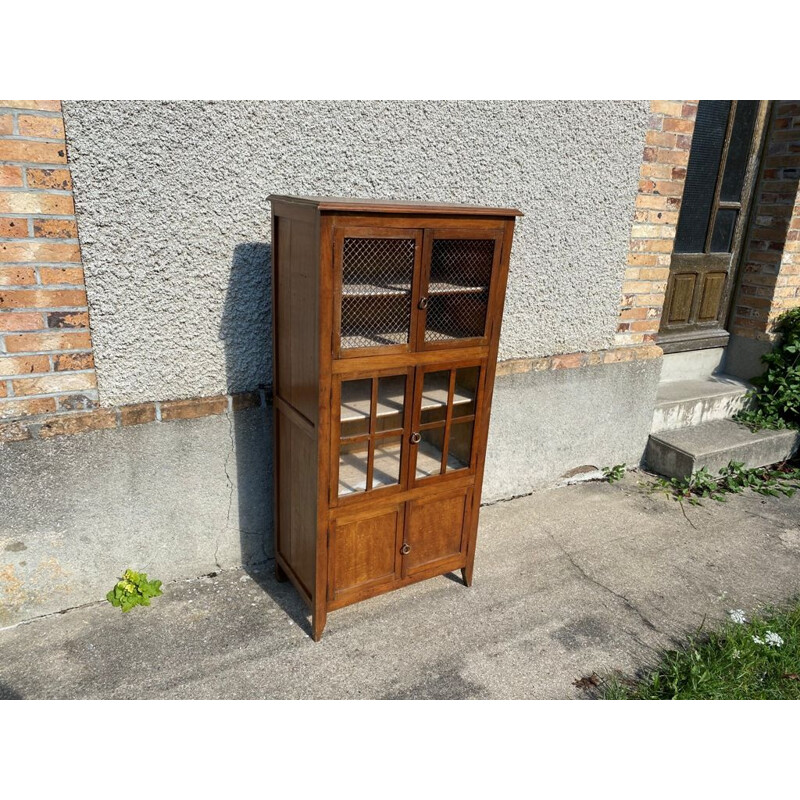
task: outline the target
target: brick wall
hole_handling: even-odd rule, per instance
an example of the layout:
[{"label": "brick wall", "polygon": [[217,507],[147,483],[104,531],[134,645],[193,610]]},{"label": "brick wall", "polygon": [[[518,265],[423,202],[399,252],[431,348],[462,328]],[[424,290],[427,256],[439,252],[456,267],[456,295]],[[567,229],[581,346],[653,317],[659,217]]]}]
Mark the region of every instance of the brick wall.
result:
[{"label": "brick wall", "polygon": [[60,101],[20,101],[0,100],[0,420],[95,407],[98,400],[87,304]]},{"label": "brick wall", "polygon": [[751,234],[742,268],[740,288],[734,305],[731,332],[746,337],[768,340],[775,320],[784,311],[800,304],[800,101],[776,101],[771,125],[768,133],[761,173],[754,200]]},{"label": "brick wall", "polygon": [[683,192],[698,100],[690,101],[652,101],[649,127],[646,133],[626,270],[622,291],[622,298],[615,344],[621,347],[654,343],[657,337],[666,291],[675,233]]}]

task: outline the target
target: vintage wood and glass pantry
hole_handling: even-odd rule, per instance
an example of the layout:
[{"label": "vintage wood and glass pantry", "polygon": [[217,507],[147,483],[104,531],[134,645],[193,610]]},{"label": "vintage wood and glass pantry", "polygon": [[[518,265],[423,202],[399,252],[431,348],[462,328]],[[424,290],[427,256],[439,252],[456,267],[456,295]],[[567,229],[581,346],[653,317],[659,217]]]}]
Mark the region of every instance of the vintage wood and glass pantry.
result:
[{"label": "vintage wood and glass pantry", "polygon": [[490,408],[512,237],[517,210],[459,205],[272,195],[273,360],[276,517],[276,571],[280,580],[289,577],[312,610],[314,640],[320,639],[329,611],[416,581],[460,569],[465,583],[471,584]]}]

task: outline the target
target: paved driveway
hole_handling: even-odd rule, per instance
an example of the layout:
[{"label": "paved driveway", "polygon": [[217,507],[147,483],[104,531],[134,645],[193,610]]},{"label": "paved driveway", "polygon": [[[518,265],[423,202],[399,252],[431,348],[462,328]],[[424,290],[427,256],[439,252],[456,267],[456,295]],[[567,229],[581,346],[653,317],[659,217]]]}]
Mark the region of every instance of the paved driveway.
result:
[{"label": "paved driveway", "polygon": [[305,610],[289,584],[277,584],[270,574],[230,570],[215,577],[170,584],[149,609],[137,608],[125,615],[103,602],[0,631],[0,698],[570,698],[583,696],[571,683],[580,676],[618,669],[629,672],[653,661],[659,649],[672,646],[682,634],[716,622],[731,608],[753,609],[761,604],[780,601],[800,592],[800,497],[778,499],[749,494],[699,508],[687,507],[687,521],[677,503],[639,491],[635,473],[618,485],[592,483],[545,491],[482,509],[474,586],[467,590],[456,576],[441,577],[332,613],[322,642],[311,642]]}]

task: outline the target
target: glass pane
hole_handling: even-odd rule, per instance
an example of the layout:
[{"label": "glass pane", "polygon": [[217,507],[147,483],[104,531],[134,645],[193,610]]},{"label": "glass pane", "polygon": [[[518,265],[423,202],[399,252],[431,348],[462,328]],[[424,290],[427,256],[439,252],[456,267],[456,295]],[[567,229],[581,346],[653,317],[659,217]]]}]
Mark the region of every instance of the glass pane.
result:
[{"label": "glass pane", "polygon": [[377,415],[376,426],[378,431],[383,431],[403,428],[403,415],[405,395],[406,379],[405,375],[396,376],[382,377],[378,379],[377,406]]},{"label": "glass pane", "polygon": [[425,341],[444,341],[462,338],[482,337],[484,333],[495,244],[494,240],[435,239],[433,243],[429,278]]},{"label": "glass pane", "polygon": [[717,216],[711,242],[711,252],[718,253],[725,253],[730,252],[732,243],[734,230],[738,214],[737,209],[718,209]]},{"label": "glass pane", "polygon": [[401,436],[377,440],[375,444],[372,488],[398,484],[399,482],[401,459]]},{"label": "glass pane", "polygon": [[456,373],[456,382],[453,403],[453,418],[471,415],[475,414],[475,401],[479,376],[479,366],[458,369]]},{"label": "glass pane", "polygon": [[369,442],[349,443],[345,441],[340,443],[339,470],[339,484],[338,495],[342,496],[365,491],[366,485]]},{"label": "glass pane", "polygon": [[341,324],[341,348],[375,347],[408,343],[411,312],[411,288],[414,266],[416,243],[414,239],[345,238],[343,246]]},{"label": "glass pane", "polygon": [[741,195],[752,139],[759,102],[742,100],[737,102],[736,112],[726,162],[720,195],[722,201],[739,202]]},{"label": "glass pane", "polygon": [[674,253],[704,253],[710,214],[719,171],[721,155],[729,116],[731,101],[700,101],[692,141],[686,180],[674,245]]},{"label": "glass pane", "polygon": [[359,380],[343,381],[341,387],[341,437],[349,437],[369,433],[369,426],[372,379],[360,379]]},{"label": "glass pane", "polygon": [[448,453],[447,470],[448,472],[469,467],[474,421],[465,422],[453,423],[450,431],[450,435],[448,445]]},{"label": "glass pane", "polygon": [[432,429],[420,431],[422,439],[419,444],[415,446],[417,451],[416,462],[416,478],[422,478],[432,475],[439,475],[441,471],[441,463],[443,451],[443,444],[444,426]]},{"label": "glass pane", "polygon": [[423,424],[445,419],[449,388],[450,370],[425,373],[421,403],[421,423]]}]

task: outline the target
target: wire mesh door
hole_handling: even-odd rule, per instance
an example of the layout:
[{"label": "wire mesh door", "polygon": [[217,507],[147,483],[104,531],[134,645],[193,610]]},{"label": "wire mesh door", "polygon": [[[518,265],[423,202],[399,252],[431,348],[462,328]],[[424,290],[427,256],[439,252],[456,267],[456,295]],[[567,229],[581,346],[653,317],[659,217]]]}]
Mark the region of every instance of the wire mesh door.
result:
[{"label": "wire mesh door", "polygon": [[444,348],[462,345],[486,344],[488,340],[493,279],[499,264],[502,234],[498,232],[432,230],[426,232],[422,282],[418,304],[420,314],[418,340],[420,349]]},{"label": "wire mesh door", "polygon": [[360,356],[379,353],[407,352],[413,347],[412,334],[415,317],[414,301],[415,281],[421,256],[422,232],[414,229],[342,228],[335,234],[336,282],[335,353],[337,357]]}]

